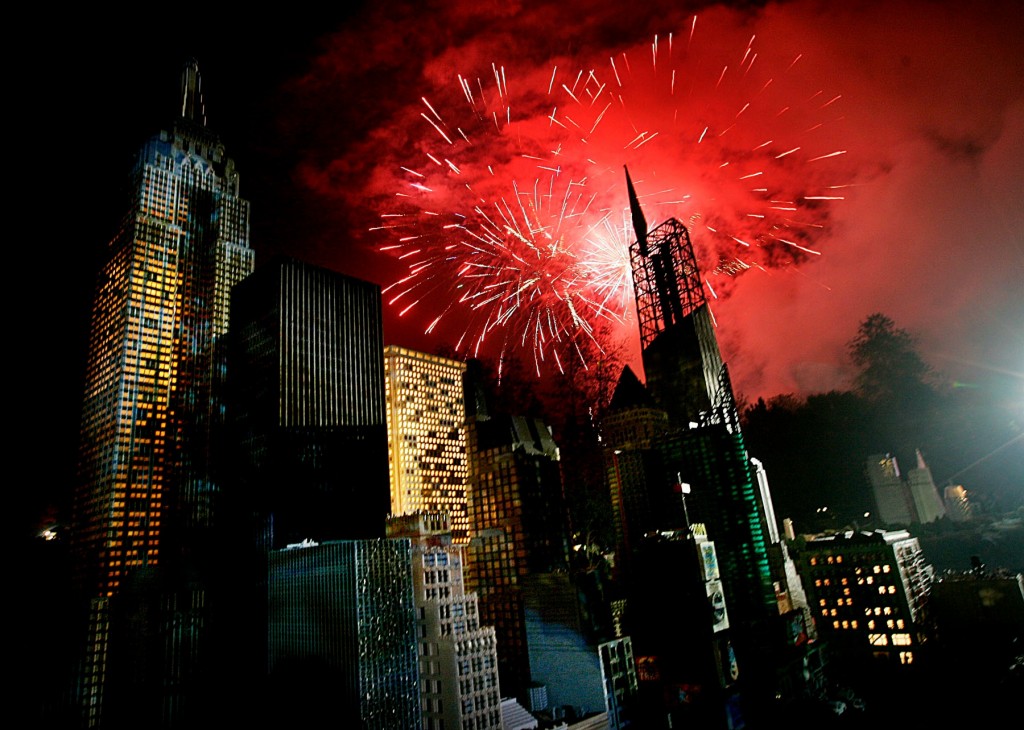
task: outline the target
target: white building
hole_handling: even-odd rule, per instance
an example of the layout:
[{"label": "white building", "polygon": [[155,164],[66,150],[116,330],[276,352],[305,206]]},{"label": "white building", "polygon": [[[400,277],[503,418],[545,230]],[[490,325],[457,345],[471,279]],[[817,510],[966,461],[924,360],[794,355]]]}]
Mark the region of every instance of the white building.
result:
[{"label": "white building", "polygon": [[477,595],[464,591],[462,547],[453,543],[447,515],[439,513],[418,513],[389,518],[388,536],[411,539],[414,601],[417,613],[417,633],[419,649],[421,704],[424,730],[501,730],[502,713],[495,632],[493,627],[480,627]]}]

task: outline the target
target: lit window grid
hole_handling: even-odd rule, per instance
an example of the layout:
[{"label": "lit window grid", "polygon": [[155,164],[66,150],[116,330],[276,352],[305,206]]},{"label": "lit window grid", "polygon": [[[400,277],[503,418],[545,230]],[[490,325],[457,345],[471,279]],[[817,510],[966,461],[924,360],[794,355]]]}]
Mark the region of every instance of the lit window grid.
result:
[{"label": "lit window grid", "polygon": [[[856,632],[864,637],[865,643],[874,648],[896,646],[903,647],[916,645],[915,634],[911,631],[913,620],[905,587],[909,571],[906,566],[920,560],[920,551],[906,541],[886,548],[876,545],[859,549],[828,549],[809,554],[806,561],[811,592],[817,612],[819,626],[834,633]],[[901,658],[902,663],[910,663],[909,653]],[[915,577],[916,582],[924,582],[925,578]]]},{"label": "lit window grid", "polygon": [[[178,135],[170,143],[166,135],[146,145],[136,172],[135,206],[110,246],[110,257],[104,268],[94,304],[81,427],[81,483],[75,498],[80,546],[89,557],[91,575],[101,595],[112,596],[129,568],[159,563],[161,525],[169,476],[178,460],[173,446],[187,431],[179,420],[189,416],[174,405],[190,400],[181,393],[193,389],[197,402],[207,402],[213,376],[212,339],[226,332],[230,288],[253,269],[253,252],[248,247],[248,203],[237,197],[237,180],[220,179],[206,159],[183,152],[196,143]],[[212,283],[187,252],[201,248],[201,230],[212,230],[219,245],[212,258],[214,273]],[[198,220],[190,206],[204,194],[217,201],[211,222]],[[215,302],[212,316],[195,310],[191,303],[204,296]],[[188,483],[197,479],[184,477],[178,487],[190,499]],[[181,365],[191,357],[195,362],[190,373],[183,373]]]},{"label": "lit window grid", "polygon": [[446,512],[450,516],[453,538],[461,544],[467,541],[469,527],[466,490],[468,481],[467,445],[462,377],[465,365],[457,361],[389,346],[385,351],[385,393],[386,397],[392,510],[393,515],[411,514],[417,512]]}]

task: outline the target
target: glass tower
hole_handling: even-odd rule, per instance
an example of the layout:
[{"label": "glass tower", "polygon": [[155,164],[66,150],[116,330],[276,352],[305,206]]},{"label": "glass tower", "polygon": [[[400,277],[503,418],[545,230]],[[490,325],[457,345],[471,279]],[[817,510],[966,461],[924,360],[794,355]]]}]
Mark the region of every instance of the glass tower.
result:
[{"label": "glass tower", "polygon": [[417,610],[414,600],[411,541],[407,538],[300,543],[268,554],[268,667],[270,678],[270,716],[261,717],[256,725],[285,727],[328,726],[366,730],[419,730],[423,727],[417,642]]},{"label": "glass tower", "polygon": [[[72,535],[79,584],[90,603],[90,635],[80,691],[88,725],[97,726],[102,720],[103,691],[112,669],[108,655],[112,604],[129,580],[202,559],[196,551],[213,522],[219,489],[211,460],[210,440],[223,414],[219,399],[223,360],[218,341],[227,329],[231,286],[253,270],[254,254],[249,245],[249,203],[239,196],[239,176],[220,139],[206,127],[198,66],[193,60],[183,69],[179,118],[144,144],[132,169],[124,218],[108,246],[99,276],[91,316]],[[166,624],[169,635],[159,642],[171,655],[191,639],[184,636],[198,621],[179,618]],[[176,681],[164,683],[172,694],[186,691],[189,670],[170,660],[180,673]],[[200,594],[182,600],[191,616],[204,603]],[[164,699],[162,714],[172,713],[177,701]],[[161,681],[135,672],[131,682]],[[171,611],[181,602],[161,601]]]}]

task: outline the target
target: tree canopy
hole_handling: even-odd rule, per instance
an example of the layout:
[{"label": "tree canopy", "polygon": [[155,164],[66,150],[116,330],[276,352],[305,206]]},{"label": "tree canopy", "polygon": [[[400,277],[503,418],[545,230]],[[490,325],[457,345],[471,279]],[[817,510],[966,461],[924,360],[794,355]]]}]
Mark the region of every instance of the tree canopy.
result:
[{"label": "tree canopy", "polygon": [[889,400],[900,402],[929,393],[934,373],[919,355],[915,338],[907,331],[897,327],[891,318],[881,313],[873,313],[862,322],[857,333],[848,343],[850,357],[859,370],[856,382],[856,391],[870,401]]}]

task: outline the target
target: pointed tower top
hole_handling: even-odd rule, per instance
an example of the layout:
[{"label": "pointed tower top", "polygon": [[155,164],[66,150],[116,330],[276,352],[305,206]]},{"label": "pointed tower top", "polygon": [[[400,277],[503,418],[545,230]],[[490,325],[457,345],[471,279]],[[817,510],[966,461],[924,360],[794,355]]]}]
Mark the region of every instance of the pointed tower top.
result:
[{"label": "pointed tower top", "polygon": [[628,167],[624,166],[626,177],[632,221],[637,240],[639,244],[640,254],[645,257],[648,255],[647,237],[648,233],[647,224],[638,200],[637,195],[628,171]]},{"label": "pointed tower top", "polygon": [[206,126],[205,110],[202,97],[201,86],[201,79],[198,66],[198,62],[194,59],[190,59],[185,65],[182,73],[181,118],[201,126]]},{"label": "pointed tower top", "polygon": [[609,406],[609,411],[617,411],[635,408],[647,408],[656,407],[652,397],[630,366],[625,365],[621,374]]}]

